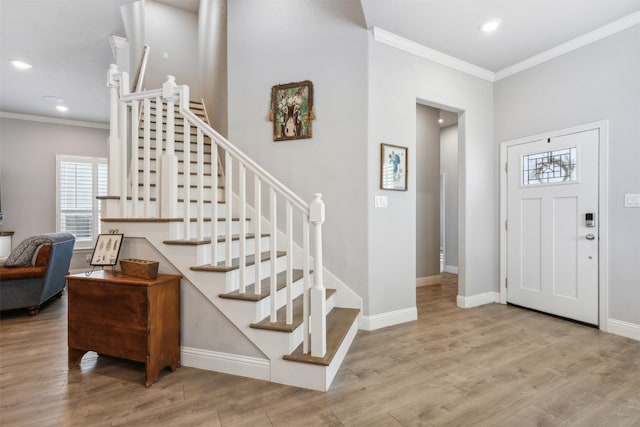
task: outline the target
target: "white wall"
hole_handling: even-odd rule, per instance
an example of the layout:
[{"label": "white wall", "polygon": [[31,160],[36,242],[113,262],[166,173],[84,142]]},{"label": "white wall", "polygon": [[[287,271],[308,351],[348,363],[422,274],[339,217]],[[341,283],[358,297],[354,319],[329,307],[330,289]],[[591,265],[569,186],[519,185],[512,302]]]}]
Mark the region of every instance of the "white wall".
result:
[{"label": "white wall", "polygon": [[[323,228],[325,266],[361,296],[366,298],[367,288],[367,174],[367,32],[364,28],[361,8],[358,2],[234,0],[228,3],[229,140],[304,199],[311,202],[313,193],[321,192],[326,205],[326,221]],[[310,79],[313,83],[316,118],[313,122],[313,138],[273,143],[272,136],[273,124],[268,120],[271,86]]]},{"label": "white wall", "polygon": [[495,207],[498,191],[491,177],[495,172],[497,151],[493,142],[493,99],[491,83],[442,66],[375,41],[371,34],[369,46],[369,99],[368,176],[367,193],[371,202],[376,194],[389,195],[389,208],[375,209],[372,202],[367,204],[369,213],[369,295],[365,302],[365,315],[415,309],[416,173],[415,158],[409,157],[409,191],[392,193],[379,191],[380,142],[409,146],[409,152],[415,152],[416,130],[415,102],[445,107],[451,111],[464,111],[459,120],[460,132],[461,192],[459,196],[460,228],[461,233],[459,244],[461,248],[459,294],[467,296],[493,291],[497,288],[498,268],[498,242],[494,219],[498,212]]},{"label": "white wall", "polygon": [[440,244],[440,141],[439,110],[425,105],[416,104],[416,148],[414,152],[409,151],[409,157],[415,156],[416,192],[416,278],[440,275],[439,260]]},{"label": "white wall", "polygon": [[[0,118],[0,160],[1,166],[0,178],[2,189],[2,207],[4,215],[3,229],[15,232],[13,239],[13,247],[31,235],[56,231],[56,154],[101,157],[107,157],[107,144],[108,130],[77,126],[12,119]],[[86,251],[74,254],[70,269],[86,268]]]},{"label": "white wall", "polygon": [[458,169],[458,125],[453,125],[442,129],[440,135],[440,171],[445,177],[445,204],[444,208],[445,216],[445,267],[458,267]]},{"label": "white wall", "polygon": [[[146,89],[155,89],[160,88],[167,75],[175,75],[177,84],[186,84],[190,86],[190,94],[192,101],[201,99],[198,45],[198,15],[194,13],[151,1],[146,1],[144,14],[145,22],[145,43],[151,47],[144,84]],[[163,58],[164,53],[168,54],[168,59]]]},{"label": "white wall", "polygon": [[605,119],[609,119],[609,208],[609,271],[609,317],[638,325],[640,321],[640,208],[624,208],[624,193],[640,193],[640,77],[640,26],[636,26],[508,78],[498,81],[495,85],[495,131],[497,143],[508,140],[542,133]]}]

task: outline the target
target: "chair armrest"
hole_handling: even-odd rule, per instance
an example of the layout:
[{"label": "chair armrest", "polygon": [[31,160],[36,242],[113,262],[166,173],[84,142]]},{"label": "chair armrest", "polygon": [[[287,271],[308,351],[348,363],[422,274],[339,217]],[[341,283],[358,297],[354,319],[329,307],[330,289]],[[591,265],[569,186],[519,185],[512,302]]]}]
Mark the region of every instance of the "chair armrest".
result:
[{"label": "chair armrest", "polygon": [[0,282],[11,280],[25,279],[32,278],[40,278],[44,277],[48,266],[27,266],[5,267],[0,268]]}]

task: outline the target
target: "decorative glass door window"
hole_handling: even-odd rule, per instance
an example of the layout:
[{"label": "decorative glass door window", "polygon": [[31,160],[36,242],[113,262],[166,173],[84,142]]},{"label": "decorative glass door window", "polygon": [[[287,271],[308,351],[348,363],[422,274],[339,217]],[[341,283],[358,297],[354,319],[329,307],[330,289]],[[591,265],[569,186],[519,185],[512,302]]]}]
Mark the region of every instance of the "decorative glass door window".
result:
[{"label": "decorative glass door window", "polygon": [[526,155],[522,159],[522,184],[523,186],[572,182],[577,180],[576,169],[576,147],[562,149]]}]

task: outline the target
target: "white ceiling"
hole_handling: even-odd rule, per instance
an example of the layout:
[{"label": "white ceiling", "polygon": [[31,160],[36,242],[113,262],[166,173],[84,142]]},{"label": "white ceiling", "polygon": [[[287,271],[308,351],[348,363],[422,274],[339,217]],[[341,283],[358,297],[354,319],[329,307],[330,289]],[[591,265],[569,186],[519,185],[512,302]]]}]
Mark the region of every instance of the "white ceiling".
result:
[{"label": "white ceiling", "polygon": [[[26,114],[104,123],[108,120],[108,92],[105,85],[108,66],[113,60],[107,41],[109,35],[125,36],[119,6],[135,0],[0,0],[0,112]],[[366,26],[382,29],[493,72],[498,71],[640,10],[640,0],[391,0],[361,0]],[[479,27],[485,19],[500,17],[504,23],[497,32],[489,35],[480,32]],[[198,10],[199,0],[157,0],[163,3],[194,12]],[[55,103],[42,97],[47,95],[63,98],[70,111],[61,114],[54,110]],[[9,65],[11,59],[22,59],[34,65],[31,70],[20,72]]]}]

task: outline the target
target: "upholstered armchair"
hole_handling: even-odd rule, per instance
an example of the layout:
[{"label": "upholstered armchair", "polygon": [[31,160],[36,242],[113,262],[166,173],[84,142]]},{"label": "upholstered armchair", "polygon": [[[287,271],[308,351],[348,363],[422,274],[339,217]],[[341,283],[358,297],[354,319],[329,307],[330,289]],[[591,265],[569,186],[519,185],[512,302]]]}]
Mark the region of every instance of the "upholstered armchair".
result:
[{"label": "upholstered armchair", "polygon": [[0,310],[27,308],[31,315],[36,315],[39,311],[42,304],[54,296],[61,296],[66,283],[65,276],[68,272],[74,246],[75,238],[70,233],[50,233],[30,237],[18,245],[7,259],[4,266],[0,268]]}]

